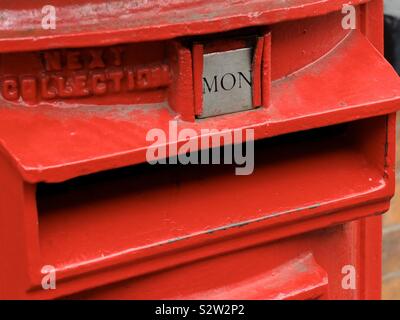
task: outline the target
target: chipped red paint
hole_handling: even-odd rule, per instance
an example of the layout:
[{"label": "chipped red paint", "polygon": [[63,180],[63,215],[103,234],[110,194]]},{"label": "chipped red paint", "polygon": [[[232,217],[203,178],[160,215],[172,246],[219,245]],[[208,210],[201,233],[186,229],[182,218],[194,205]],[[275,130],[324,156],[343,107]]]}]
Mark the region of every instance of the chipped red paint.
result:
[{"label": "chipped red paint", "polygon": [[[400,108],[400,79],[382,56],[382,1],[297,0],[137,1],[59,1],[57,30],[40,29],[41,6],[46,0],[1,3],[0,8],[8,20],[0,20],[0,178],[0,298],[39,299],[59,298],[166,299],[176,298],[333,299],[374,299],[380,297],[381,214],[387,210],[394,191],[395,112]],[[260,36],[253,61],[257,89],[253,93],[257,109],[198,120],[201,109],[200,84],[193,79],[200,73],[202,52],[196,45],[207,39],[249,36]],[[248,176],[234,176],[230,166],[151,166],[146,164],[146,133],[153,128],[167,130],[174,119],[180,129],[194,129],[200,141],[202,129],[254,130],[256,141],[255,172]],[[344,3],[357,5],[358,30],[342,30],[340,9]],[[40,289],[44,264],[56,267],[57,289],[48,291]],[[342,268],[350,264],[357,269],[357,289],[347,290],[342,287]],[[228,42],[210,47],[221,50],[241,42]],[[170,144],[179,146],[186,142],[175,138]]]}]

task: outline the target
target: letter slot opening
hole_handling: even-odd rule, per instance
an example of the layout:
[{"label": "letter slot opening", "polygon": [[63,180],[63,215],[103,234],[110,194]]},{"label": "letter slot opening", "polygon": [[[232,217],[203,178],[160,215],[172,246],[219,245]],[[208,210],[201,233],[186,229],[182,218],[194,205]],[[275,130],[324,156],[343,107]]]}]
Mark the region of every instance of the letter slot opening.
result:
[{"label": "letter slot opening", "polygon": [[[37,203],[41,252],[43,260],[56,266],[66,266],[101,259],[125,252],[138,252],[162,245],[167,245],[214,232],[224,232],[234,225],[247,226],[290,213],[293,218],[316,208],[323,210],[324,204],[344,201],[352,197],[362,200],[362,195],[370,195],[386,187],[385,174],[385,146],[387,118],[382,116],[370,119],[285,135],[255,142],[255,166],[253,174],[246,176],[235,176],[235,171],[231,165],[154,165],[144,164],[98,173],[54,184],[40,183],[37,189]],[[309,208],[303,212],[300,208]]]}]

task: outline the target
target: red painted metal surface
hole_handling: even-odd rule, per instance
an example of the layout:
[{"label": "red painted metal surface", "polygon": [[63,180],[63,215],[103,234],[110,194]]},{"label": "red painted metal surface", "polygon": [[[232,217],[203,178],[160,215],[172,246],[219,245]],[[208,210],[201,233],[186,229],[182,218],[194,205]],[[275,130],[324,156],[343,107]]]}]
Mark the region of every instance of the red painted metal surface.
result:
[{"label": "red painted metal surface", "polygon": [[[41,8],[47,1],[0,3],[7,20],[0,20],[0,298],[38,299],[59,298],[163,299],[204,298],[227,299],[370,299],[380,297],[381,214],[387,210],[394,191],[394,159],[395,113],[400,107],[400,80],[382,55],[382,1],[245,0],[241,1],[59,1],[57,30],[40,29]],[[235,176],[231,166],[151,166],[146,163],[146,133],[154,127],[169,131],[170,121],[176,121],[178,129],[194,129],[200,142],[202,129],[226,129],[229,134],[238,129],[255,129],[255,172],[248,176]],[[202,105],[201,86],[196,79],[201,73],[203,47],[198,45],[206,38],[238,39],[250,35],[259,37],[252,65],[255,69],[253,95],[257,109],[198,120]],[[357,5],[357,30],[342,29],[342,4]],[[43,290],[41,269],[44,265],[53,265],[57,272],[57,290]],[[352,265],[357,272],[357,287],[351,291],[342,287],[342,267]],[[211,43],[213,50],[239,44],[240,40]],[[172,138],[168,143],[175,147],[186,143],[185,139]],[[176,148],[170,148],[169,157],[177,154]]]},{"label": "red painted metal surface", "polygon": [[317,264],[313,258],[311,253],[298,257],[265,273],[252,278],[249,278],[242,282],[237,282],[232,285],[204,292],[190,296],[178,297],[191,300],[198,299],[211,299],[215,300],[226,299],[253,299],[266,299],[270,300],[287,299],[316,299],[327,293],[328,277],[326,271]]}]

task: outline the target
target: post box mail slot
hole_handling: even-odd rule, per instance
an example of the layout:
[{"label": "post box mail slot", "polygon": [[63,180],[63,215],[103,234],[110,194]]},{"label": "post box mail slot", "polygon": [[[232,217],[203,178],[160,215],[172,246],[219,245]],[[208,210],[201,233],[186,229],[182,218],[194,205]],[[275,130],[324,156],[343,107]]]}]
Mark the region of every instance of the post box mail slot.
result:
[{"label": "post box mail slot", "polygon": [[[385,116],[328,127],[258,141],[255,145],[254,174],[238,178],[232,165],[209,166],[203,165],[152,166],[145,164],[80,177],[60,183],[42,183],[37,186],[36,199],[38,214],[40,249],[43,260],[48,261],[58,268],[69,268],[79,261],[83,264],[98,260],[100,254],[111,259],[112,252],[123,252],[131,250],[133,254],[139,254],[149,248],[175,243],[183,245],[205,235],[221,233],[221,237],[241,231],[247,224],[255,228],[289,218],[293,219],[315,215],[326,207],[335,208],[370,199],[378,200],[389,185],[384,179],[384,163],[376,161],[376,155],[384,155],[385,132],[387,125]],[[246,201],[237,201],[238,196]],[[107,236],[112,231],[113,237]]]},{"label": "post box mail slot", "polygon": [[[387,210],[394,191],[395,113],[400,107],[400,78],[382,56],[382,0],[206,1],[124,1],[124,6],[109,6],[107,1],[58,1],[56,29],[41,28],[42,0],[1,3],[0,38],[0,298],[39,299],[62,298],[181,298],[332,299],[380,298],[381,214]],[[248,144],[254,147],[252,174],[236,176],[233,165],[182,164],[166,165],[166,160]],[[343,6],[351,6],[357,23],[354,28],[343,27]],[[343,275],[349,268],[355,272],[355,288],[342,285]],[[215,138],[220,142],[217,147],[203,144]],[[233,140],[237,131],[251,132]],[[148,151],[162,149],[149,160]]]}]

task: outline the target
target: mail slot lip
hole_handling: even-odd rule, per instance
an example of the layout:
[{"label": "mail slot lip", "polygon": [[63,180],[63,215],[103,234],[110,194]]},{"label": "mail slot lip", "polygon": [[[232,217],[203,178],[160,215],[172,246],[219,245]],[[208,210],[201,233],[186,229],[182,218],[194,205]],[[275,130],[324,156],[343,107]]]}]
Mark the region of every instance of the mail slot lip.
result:
[{"label": "mail slot lip", "polygon": [[[287,3],[272,4],[268,2],[257,0],[252,0],[245,4],[240,4],[227,11],[225,1],[214,2],[211,15],[208,2],[200,3],[196,2],[188,3],[183,2],[173,5],[168,3],[159,10],[160,3],[158,2],[152,6],[137,6],[136,0],[130,0],[130,3],[136,4],[130,12],[122,12],[116,8],[110,13],[109,8],[105,9],[97,8],[98,16],[92,16],[92,23],[87,24],[87,16],[79,18],[79,10],[76,10],[76,6],[70,7],[60,4],[58,30],[44,30],[41,26],[41,7],[28,9],[31,14],[22,14],[12,5],[7,5],[7,13],[15,18],[10,20],[4,20],[0,25],[0,52],[17,52],[39,50],[52,48],[98,46],[119,44],[123,43],[171,39],[176,37],[206,34],[237,29],[252,26],[266,25],[283,21],[315,16],[341,10],[344,4],[360,5],[368,2],[370,0],[339,0],[322,2],[313,0],[298,0],[288,7]],[[148,14],[147,19],[141,19],[139,26],[136,14]],[[121,17],[125,17],[127,24],[121,23]],[[76,5],[80,5],[83,1],[76,1]],[[29,34],[25,28],[29,25]],[[76,23],[84,20],[85,24]],[[32,21],[31,16],[37,19]],[[108,34],[104,38],[104,32]],[[194,16],[197,18],[187,19]]]},{"label": "mail slot lip", "polygon": [[[376,215],[384,213],[388,210],[388,200],[377,201],[372,198],[364,197],[373,200],[365,202],[363,206],[355,207],[347,200],[344,200],[350,204],[344,206],[342,202],[328,205],[331,214],[310,219],[306,217],[288,222],[276,221],[272,226],[267,219],[261,223],[239,228],[231,228],[226,230],[224,235],[204,233],[181,241],[167,243],[139,251],[127,251],[114,255],[57,269],[57,277],[58,289],[48,292],[41,289],[41,276],[39,272],[42,262],[37,252],[30,252],[29,284],[28,289],[32,298],[56,298],[126,279],[147,274],[174,266],[179,266],[191,262],[237,251],[261,244],[306,232],[330,226],[341,224],[364,217],[366,212],[372,212]],[[322,209],[315,206],[296,213],[300,216],[306,212],[314,215]],[[36,247],[32,244],[27,244],[27,248]],[[231,243],[231,245],[221,246],[221,243]],[[155,259],[159,259],[157,266],[153,263]],[[296,229],[289,227],[297,223]]]}]

